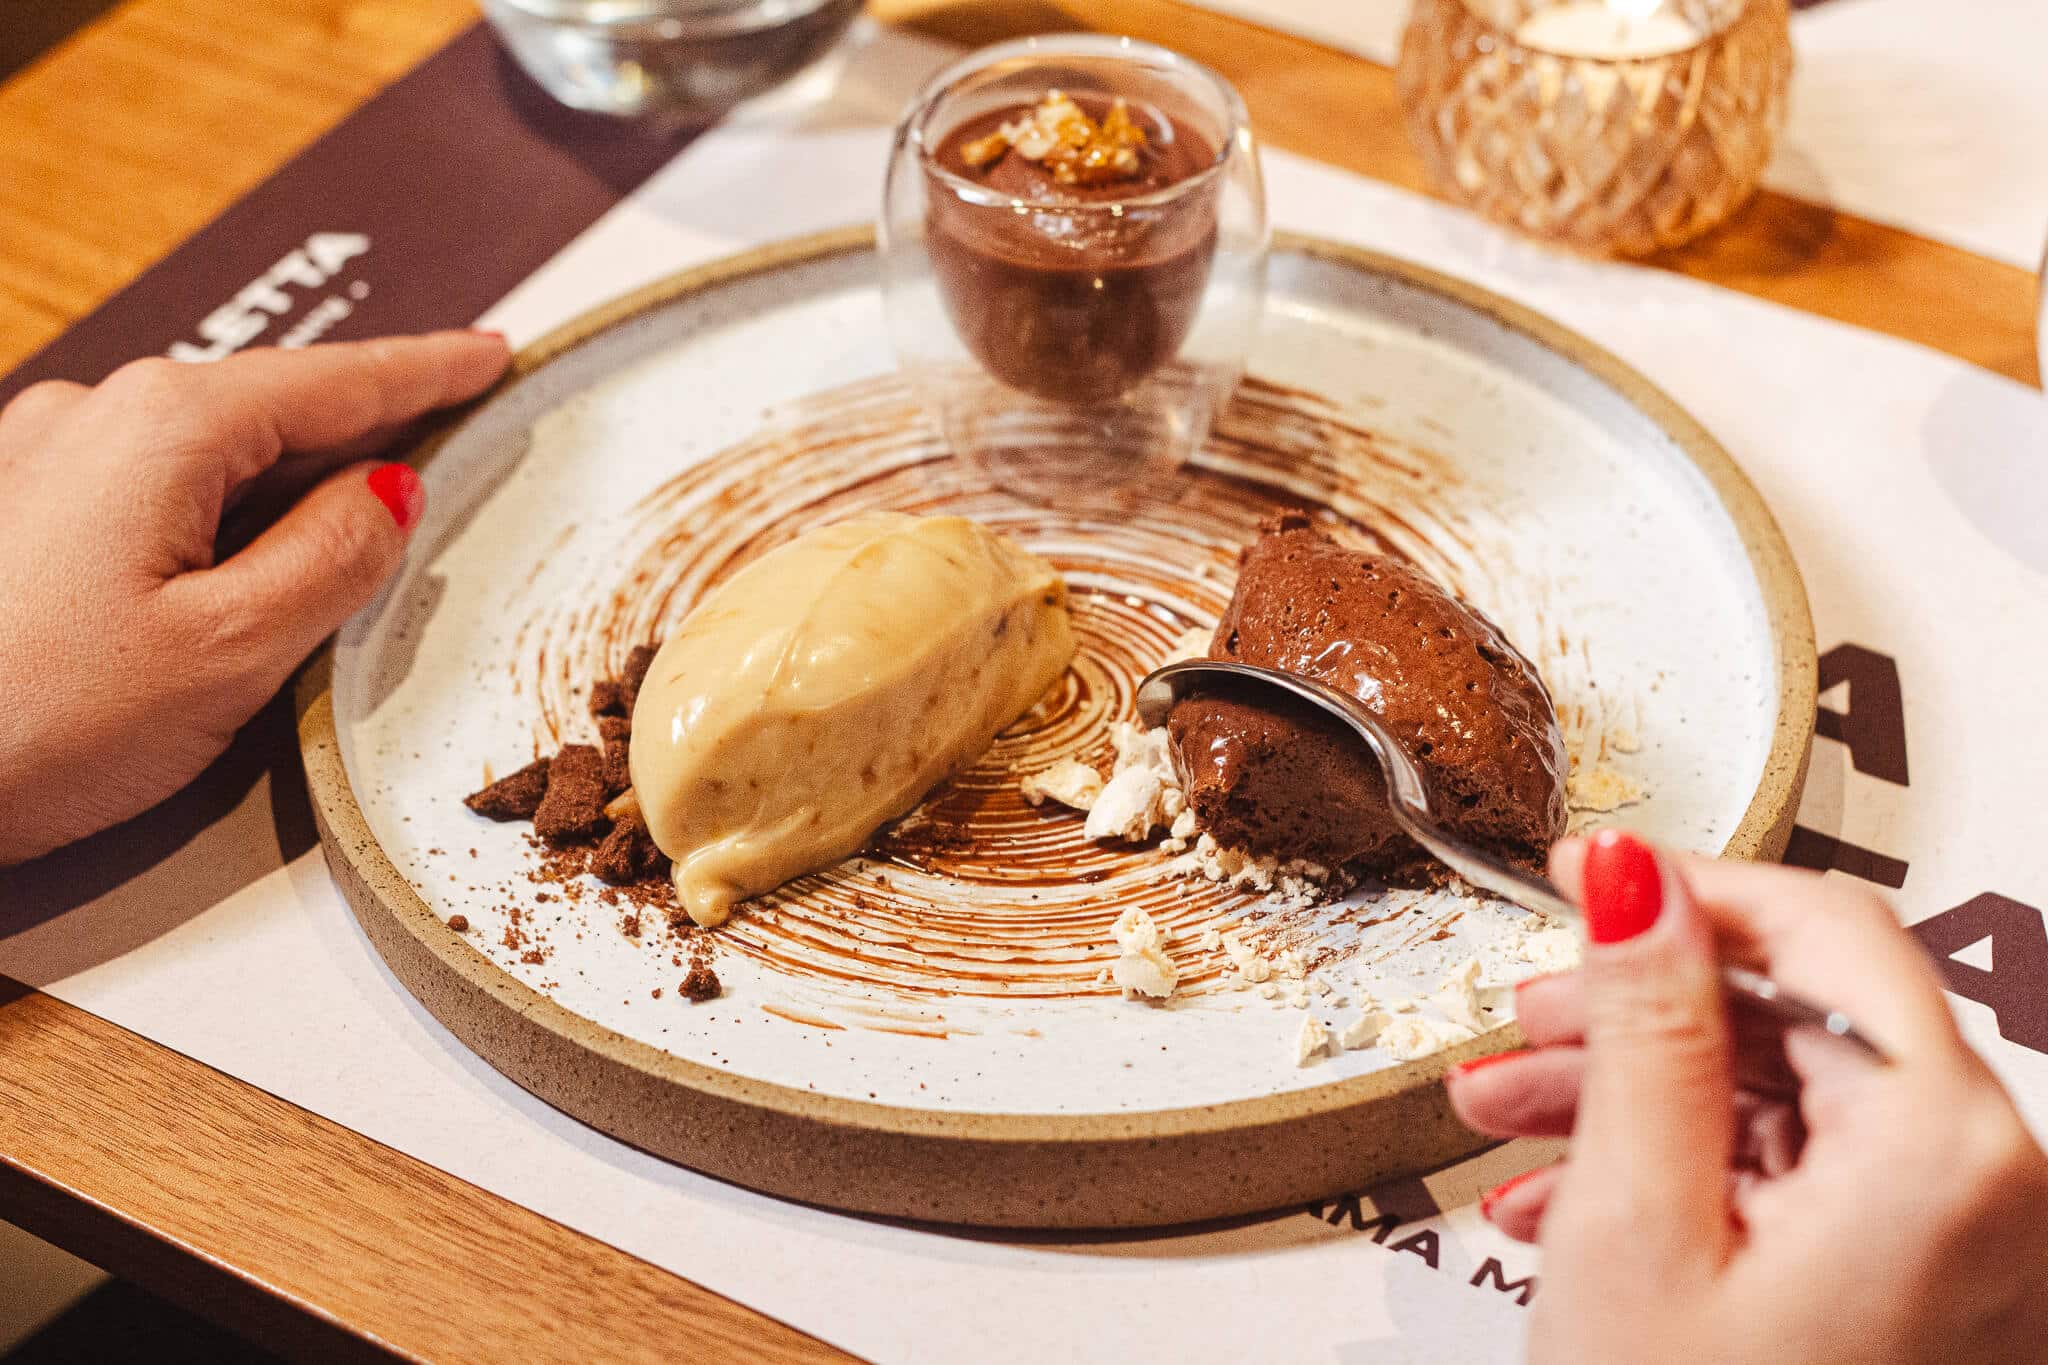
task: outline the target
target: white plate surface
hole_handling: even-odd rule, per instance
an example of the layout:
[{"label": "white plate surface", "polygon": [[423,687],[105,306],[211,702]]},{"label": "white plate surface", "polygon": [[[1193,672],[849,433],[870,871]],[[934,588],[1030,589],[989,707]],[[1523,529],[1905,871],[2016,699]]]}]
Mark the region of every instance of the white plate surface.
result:
[{"label": "white plate surface", "polygon": [[[1132,521],[1047,517],[990,494],[942,456],[892,376],[871,254],[853,251],[733,280],[614,326],[497,395],[442,448],[427,470],[428,514],[403,579],[341,634],[334,663],[335,717],[345,765],[366,818],[389,857],[440,915],[466,914],[475,944],[507,972],[598,1024],[683,1057],[796,1088],[933,1110],[1065,1114],[1180,1108],[1323,1084],[1392,1064],[1377,1048],[1294,1066],[1303,1010],[1219,986],[1220,955],[1196,947],[1201,928],[1246,926],[1266,943],[1339,953],[1310,1009],[1336,1029],[1358,1009],[1361,972],[1380,999],[1428,991],[1449,967],[1476,955],[1496,985],[1532,972],[1511,950],[1526,921],[1516,910],[1439,893],[1390,892],[1312,914],[1262,911],[1257,897],[1160,880],[1161,853],[1088,846],[1075,819],[1023,810],[1010,789],[1016,773],[1074,751],[1101,759],[1132,682],[1187,627],[1211,622],[1229,593],[1231,551],[1263,504],[1293,500],[1328,509],[1412,556],[1485,611],[1536,661],[1557,700],[1582,774],[1617,773],[1647,793],[1624,812],[1575,816],[1575,825],[1618,819],[1676,845],[1718,852],[1756,793],[1777,712],[1777,664],[1763,603],[1736,530],[1700,471],[1657,425],[1591,374],[1485,314],[1402,278],[1282,250],[1244,404],[1222,426],[1182,504]],[[964,510],[1010,528],[1070,571],[1085,652],[1069,688],[1008,736],[954,796],[1017,851],[944,849],[912,836],[739,916],[716,951],[724,996],[695,1006],[679,998],[678,948],[648,924],[634,941],[591,882],[576,901],[534,881],[525,828],[474,818],[459,798],[559,741],[591,737],[574,689],[677,619],[707,584],[801,526],[880,503]],[[1121,1000],[1094,979],[1115,954],[1107,925],[1133,899],[1170,924],[1188,991],[1164,1009]],[[530,941],[506,946],[510,908]]]}]

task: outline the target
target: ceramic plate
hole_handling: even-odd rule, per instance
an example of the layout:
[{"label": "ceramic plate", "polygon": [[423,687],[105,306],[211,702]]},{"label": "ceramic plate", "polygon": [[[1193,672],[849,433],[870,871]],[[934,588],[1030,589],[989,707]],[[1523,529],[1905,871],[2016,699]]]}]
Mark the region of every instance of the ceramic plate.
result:
[{"label": "ceramic plate", "polygon": [[[1502,989],[1487,990],[1484,1036],[1419,1062],[1368,1046],[1297,1066],[1295,1044],[1310,1015],[1338,1033],[1366,1002],[1427,997],[1445,974],[1474,959],[1489,989],[1533,973],[1521,911],[1449,892],[1365,888],[1335,906],[1282,906],[1257,892],[1169,874],[1167,852],[1086,841],[1078,816],[1026,805],[1016,779],[1065,756],[1108,764],[1112,722],[1129,718],[1133,681],[1227,602],[1237,549],[1273,511],[1296,505],[1419,563],[1492,617],[1541,669],[1574,756],[1575,826],[1620,820],[1676,845],[1753,856],[1782,849],[1811,737],[1814,645],[1798,574],[1757,495],[1705,433],[1635,375],[1579,338],[1498,298],[1389,259],[1300,238],[1276,246],[1270,310],[1243,391],[1185,480],[1135,515],[1048,511],[1007,499],[945,453],[890,366],[869,238],[843,234],[775,248],[677,278],[570,325],[522,356],[512,379],[429,447],[429,511],[403,578],[343,633],[305,693],[307,759],[333,862],[359,916],[405,983],[473,1048],[542,1096],[613,1134],[720,1175],[817,1202],[954,1221],[1062,1224],[1172,1221],[1306,1199],[1469,1149],[1433,1082],[1448,1060],[1513,1043]],[[722,996],[693,1005],[678,990],[690,947],[593,881],[548,882],[526,828],[474,818],[460,797],[560,743],[593,737],[582,693],[742,564],[805,528],[877,507],[966,514],[1011,532],[1068,574],[1082,653],[1061,688],[868,853],[755,902],[710,939]],[[1137,904],[1170,932],[1182,987],[1165,1006],[1126,1000],[1104,982],[1116,916]],[[1234,986],[1212,929],[1313,967],[1267,992]]]}]

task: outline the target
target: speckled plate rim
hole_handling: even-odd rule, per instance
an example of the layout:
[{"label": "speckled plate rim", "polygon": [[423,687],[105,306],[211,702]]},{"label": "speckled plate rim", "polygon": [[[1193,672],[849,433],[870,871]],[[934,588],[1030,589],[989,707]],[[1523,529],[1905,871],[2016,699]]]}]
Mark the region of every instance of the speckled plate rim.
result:
[{"label": "speckled plate rim", "polygon": [[[1270,1208],[1358,1186],[1363,1178],[1429,1167],[1476,1149],[1483,1141],[1458,1125],[1436,1081],[1458,1061],[1522,1044],[1513,1023],[1429,1058],[1321,1086],[1197,1107],[1085,1115],[954,1113],[822,1095],[702,1066],[603,1028],[505,973],[436,915],[385,854],[365,820],[343,766],[331,702],[332,644],[303,673],[295,696],[308,785],[328,862],[360,923],[401,982],[465,1044],[529,1091],[613,1136],[739,1184],[838,1207],[950,1222],[1014,1226],[1120,1226],[1154,1224]],[[1779,711],[1758,787],[1723,851],[1727,857],[1774,858],[1784,851],[1801,794],[1815,725],[1818,667],[1808,599],[1795,561],[1762,497],[1721,445],[1677,403],[1612,354],[1542,315],[1469,283],[1372,251],[1302,234],[1277,233],[1273,249],[1333,263],[1440,295],[1534,341],[1597,378],[1659,427],[1704,475],[1738,534],[1759,589],[1777,658]],[[859,226],[781,242],[672,275],[574,318],[518,352],[498,386],[420,440],[407,458],[423,466],[482,404],[621,323],[729,282],[874,248],[874,230]],[[1127,1180],[1134,1146],[1174,1160],[1177,1184],[1214,1180],[1202,1197],[1180,1200]]]}]

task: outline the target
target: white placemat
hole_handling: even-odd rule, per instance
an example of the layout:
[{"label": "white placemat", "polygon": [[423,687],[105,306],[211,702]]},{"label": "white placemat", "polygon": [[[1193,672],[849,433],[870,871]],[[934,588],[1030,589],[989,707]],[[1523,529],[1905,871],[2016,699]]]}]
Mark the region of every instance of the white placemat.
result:
[{"label": "white placemat", "polygon": [[[1788,127],[1765,179],[1774,188],[2032,269],[2048,237],[2048,84],[2040,76],[2048,51],[2048,5],[2025,0],[1815,0],[1793,16],[1797,62]],[[1410,0],[1196,0],[1208,7],[1392,64],[1397,56]]]},{"label": "white placemat", "polygon": [[[312,853],[190,917],[164,924],[118,890],[0,939],[0,970],[850,1350],[887,1361],[1173,1358],[1188,1360],[1479,1361],[1515,1359],[1536,1256],[1491,1232],[1472,1205],[1478,1191],[1550,1154],[1521,1144],[1362,1201],[1161,1235],[1008,1237],[933,1232],[791,1205],[715,1182],[628,1149],[552,1111],[477,1061],[419,1008],[383,968]],[[1854,681],[1828,697],[1853,745],[1821,741],[1802,817],[1808,846],[1884,875],[1883,858],[1908,865],[1900,900],[1908,920],[1939,918],[1967,962],[1996,971],[1969,983],[2033,1049],[2000,1042],[1991,1010],[1963,1002],[1964,1022],[2038,1120],[2048,1119],[2048,1039],[2024,1002],[2048,1000],[2048,947],[2039,946],[2048,880],[2035,853],[2038,795],[2048,783],[2048,740],[2032,722],[2034,679],[2048,662],[2037,621],[2048,572],[2048,411],[2037,394],[1946,357],[1657,272],[1556,258],[1425,199],[1279,155],[1269,163],[1276,221],[1402,254],[1524,300],[1612,347],[1689,406],[1731,447],[1775,507],[1806,570],[1829,667]],[[871,215],[889,118],[940,51],[904,38],[870,39],[824,104],[782,99],[702,139],[486,318],[521,341],[616,292],[737,247]],[[1894,662],[1903,706],[1885,685]]]}]

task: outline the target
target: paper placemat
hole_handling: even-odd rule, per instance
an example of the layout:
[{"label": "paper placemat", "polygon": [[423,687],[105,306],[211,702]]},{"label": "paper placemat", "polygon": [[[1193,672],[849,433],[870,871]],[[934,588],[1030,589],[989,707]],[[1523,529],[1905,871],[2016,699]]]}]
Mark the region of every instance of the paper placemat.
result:
[{"label": "paper placemat", "polygon": [[[539,1103],[468,1054],[390,978],[331,885],[313,840],[288,716],[272,709],[195,789],[152,817],[0,878],[1,971],[862,1355],[891,1361],[1274,1357],[1310,1361],[1486,1361],[1518,1358],[1524,1306],[1539,1289],[1535,1253],[1499,1238],[1472,1206],[1478,1190],[1555,1154],[1552,1144],[1511,1144],[1455,1168],[1312,1208],[1167,1233],[1019,1236],[936,1231],[787,1204],[695,1175],[606,1139]],[[1773,505],[1806,571],[1824,651],[1822,729],[1794,856],[1888,884],[1948,970],[1966,1027],[2040,1124],[2048,1110],[2048,878],[2030,852],[2034,802],[2048,776],[2048,740],[2021,719],[2048,647],[2020,626],[2048,583],[2048,409],[2033,392],[1943,356],[1661,273],[1555,257],[1433,202],[1280,154],[1268,162],[1275,221],[1404,255],[1523,300],[1611,347],[1686,404],[1731,448]],[[945,49],[864,28],[852,59],[805,91],[746,112],[691,142],[482,317],[520,342],[622,290],[743,246],[873,215],[889,120]],[[368,237],[346,273],[373,300],[437,289],[380,249],[379,206],[291,199],[296,163],[265,188],[247,258],[274,262],[321,231]],[[129,348],[199,341],[190,314],[116,302]],[[91,341],[103,311],[37,364],[123,358],[114,342]],[[351,145],[368,178],[420,146],[364,139]],[[425,105],[462,62],[416,72]],[[310,291],[272,324],[287,329],[327,297]],[[410,325],[469,322],[456,301]],[[356,138],[373,104],[330,138]],[[486,230],[465,240],[473,253],[494,249]]]},{"label": "paper placemat", "polygon": [[[1797,58],[1788,124],[1765,181],[1772,188],[2032,269],[2041,261],[2048,226],[2048,83],[2040,79],[2041,55],[2048,50],[2048,7],[2029,0],[1794,0],[1793,34]],[[1200,4],[1392,65],[1397,58],[1410,0],[1195,0]]]},{"label": "paper placemat", "polygon": [[162,261],[0,381],[0,403],[29,383],[55,377],[93,383],[123,362],[156,350],[189,360],[213,359],[250,345],[297,345],[468,324],[686,146],[696,130],[657,135],[556,105],[520,73],[482,25],[476,25],[386,89]]}]

